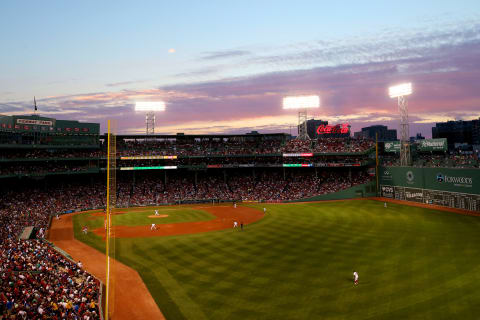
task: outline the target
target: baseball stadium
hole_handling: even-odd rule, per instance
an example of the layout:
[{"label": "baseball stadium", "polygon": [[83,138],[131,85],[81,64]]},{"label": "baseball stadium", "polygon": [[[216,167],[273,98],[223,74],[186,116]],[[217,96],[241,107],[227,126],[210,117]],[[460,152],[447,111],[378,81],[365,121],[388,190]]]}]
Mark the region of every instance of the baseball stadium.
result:
[{"label": "baseball stadium", "polygon": [[480,320],[480,1],[268,1],[108,1],[26,1],[0,1],[0,278],[0,320],[406,320]]},{"label": "baseball stadium", "polygon": [[[314,139],[293,138],[287,134],[197,135],[114,135],[114,122],[105,135],[99,135],[99,124],[32,116],[0,117],[1,141],[2,296],[24,301],[52,316],[87,317],[94,319],[402,319],[414,317],[429,319],[475,319],[480,311],[477,303],[480,257],[478,253],[480,204],[478,158],[448,155],[445,140],[409,144],[411,166],[401,166],[400,143],[382,143],[369,139],[355,139],[334,126]],[[37,319],[34,311],[27,311],[27,318]],[[8,298],[4,308],[4,316],[14,307],[7,308]],[[442,166],[427,165],[433,159]],[[358,282],[351,280],[355,270]]]}]

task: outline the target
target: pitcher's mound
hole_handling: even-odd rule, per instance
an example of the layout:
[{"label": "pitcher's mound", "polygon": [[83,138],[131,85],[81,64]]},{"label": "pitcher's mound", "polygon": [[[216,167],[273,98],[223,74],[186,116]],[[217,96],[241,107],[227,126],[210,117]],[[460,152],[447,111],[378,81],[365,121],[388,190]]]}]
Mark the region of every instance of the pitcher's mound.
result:
[{"label": "pitcher's mound", "polygon": [[162,215],[150,215],[147,217],[152,218],[164,218],[169,216],[164,214]]}]

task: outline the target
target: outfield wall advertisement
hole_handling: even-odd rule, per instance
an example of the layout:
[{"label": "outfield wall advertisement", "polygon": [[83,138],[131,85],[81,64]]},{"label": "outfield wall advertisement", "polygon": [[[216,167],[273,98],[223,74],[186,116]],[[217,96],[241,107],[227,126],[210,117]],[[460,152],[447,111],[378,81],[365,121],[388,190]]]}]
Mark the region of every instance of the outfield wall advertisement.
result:
[{"label": "outfield wall advertisement", "polygon": [[480,194],[480,170],[476,169],[431,168],[398,167],[379,167],[379,185],[389,185],[416,188],[437,190],[455,192],[476,194]]},{"label": "outfield wall advertisement", "polygon": [[381,195],[388,198],[418,202],[440,205],[475,211],[480,211],[480,170],[476,169],[429,168],[397,167],[379,167],[379,182]]}]

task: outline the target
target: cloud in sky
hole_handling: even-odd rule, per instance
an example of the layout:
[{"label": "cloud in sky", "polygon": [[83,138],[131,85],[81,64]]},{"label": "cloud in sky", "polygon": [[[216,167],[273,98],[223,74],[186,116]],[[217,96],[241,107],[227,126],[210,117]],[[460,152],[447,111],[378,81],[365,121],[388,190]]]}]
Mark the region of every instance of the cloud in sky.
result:
[{"label": "cloud in sky", "polygon": [[[290,132],[290,126],[296,126],[297,113],[281,109],[281,101],[284,95],[309,94],[321,95],[322,107],[310,114],[333,123],[350,122],[354,132],[365,126],[383,123],[397,129],[399,119],[395,100],[388,97],[387,86],[405,81],[413,81],[414,93],[409,98],[409,107],[412,136],[418,131],[430,137],[432,122],[454,119],[470,119],[480,117],[480,95],[478,89],[480,75],[480,23],[471,23],[463,26],[454,26],[446,30],[418,31],[400,35],[385,31],[377,36],[351,41],[324,41],[311,45],[294,45],[279,52],[270,49],[269,54],[255,55],[249,50],[229,50],[203,53],[199,60],[205,60],[208,64],[175,76],[180,80],[205,75],[225,76],[217,79],[177,84],[141,90],[124,90],[52,97],[37,100],[41,114],[64,119],[85,119],[101,123],[104,129],[107,119],[118,119],[119,132],[125,133],[144,132],[144,116],[133,111],[135,101],[163,100],[167,102],[167,110],[157,116],[157,132],[173,134],[177,132],[192,133],[242,133],[252,130],[264,132]],[[0,112],[6,114],[29,113],[32,109],[31,102],[16,101],[0,104]],[[265,66],[254,74],[228,76],[222,70],[240,68],[250,65]],[[139,81],[124,81],[106,85],[112,87],[131,84]]]},{"label": "cloud in sky", "polygon": [[134,84],[143,83],[149,80],[134,80],[132,81],[126,81],[110,83],[105,84],[106,87],[114,87],[125,86]]},{"label": "cloud in sky", "polygon": [[246,50],[224,50],[226,51],[205,52],[202,55],[201,60],[215,60],[236,57],[246,56],[251,54],[252,53]]}]

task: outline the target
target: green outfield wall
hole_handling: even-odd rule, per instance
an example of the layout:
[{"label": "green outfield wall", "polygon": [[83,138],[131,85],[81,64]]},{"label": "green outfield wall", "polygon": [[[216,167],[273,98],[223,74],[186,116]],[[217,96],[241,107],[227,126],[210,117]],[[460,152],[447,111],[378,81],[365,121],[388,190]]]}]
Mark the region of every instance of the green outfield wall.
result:
[{"label": "green outfield wall", "polygon": [[340,191],[323,195],[316,196],[299,200],[287,201],[290,202],[299,202],[314,201],[333,200],[337,200],[355,198],[376,196],[376,188],[375,181],[371,181],[371,182],[364,184],[359,185]]},{"label": "green outfield wall", "polygon": [[480,194],[480,169],[465,169],[443,168],[426,168],[404,167],[380,167],[379,172],[379,184],[417,188],[437,190],[463,193]]},{"label": "green outfield wall", "polygon": [[431,168],[399,167],[379,167],[379,189],[380,195],[384,197],[417,202],[427,203],[474,211],[480,211],[480,169]]}]

